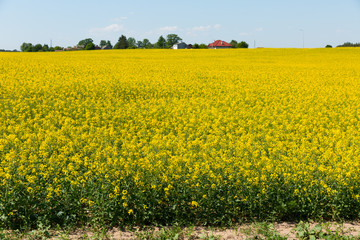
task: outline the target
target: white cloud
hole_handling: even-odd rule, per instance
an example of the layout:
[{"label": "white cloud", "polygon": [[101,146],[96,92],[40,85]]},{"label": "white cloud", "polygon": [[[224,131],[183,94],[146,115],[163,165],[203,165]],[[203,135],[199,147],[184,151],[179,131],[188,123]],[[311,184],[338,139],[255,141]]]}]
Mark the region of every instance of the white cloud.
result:
[{"label": "white cloud", "polygon": [[207,31],[211,29],[211,25],[206,25],[208,26],[196,26],[191,29],[194,31]]},{"label": "white cloud", "polygon": [[90,29],[90,32],[93,33],[103,33],[118,32],[124,30],[124,26],[122,25],[116,24],[112,24],[103,28],[96,28]]},{"label": "white cloud", "polygon": [[261,27],[257,28],[256,27],[255,31],[259,32],[263,31],[263,28]]},{"label": "white cloud", "polygon": [[170,31],[174,31],[178,29],[178,27],[176,26],[166,26],[161,28],[158,30],[167,32]]},{"label": "white cloud", "polygon": [[220,24],[216,24],[214,25],[198,26],[193,27],[191,30],[194,31],[209,31],[213,29],[218,30],[222,27],[221,26]]},{"label": "white cloud", "polygon": [[221,25],[219,24],[215,24],[214,26],[214,30],[215,29],[217,30],[221,28]]},{"label": "white cloud", "polygon": [[106,32],[117,32],[124,29],[124,26],[122,25],[116,24],[112,24],[102,29]]}]

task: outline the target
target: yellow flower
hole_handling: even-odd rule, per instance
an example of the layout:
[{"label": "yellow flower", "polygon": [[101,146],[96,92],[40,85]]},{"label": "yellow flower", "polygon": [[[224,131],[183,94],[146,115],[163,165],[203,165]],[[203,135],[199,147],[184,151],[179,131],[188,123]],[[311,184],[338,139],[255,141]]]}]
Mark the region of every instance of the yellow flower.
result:
[{"label": "yellow flower", "polygon": [[194,201],[192,201],[191,204],[193,206],[198,207],[198,202]]},{"label": "yellow flower", "polygon": [[[168,208],[172,204],[184,206],[183,200],[197,195],[202,201],[189,201],[184,205],[194,212],[198,206],[211,209],[220,204],[229,211],[240,203],[246,209],[257,209],[263,198],[267,201],[276,202],[278,194],[286,194],[307,201],[314,199],[327,199],[331,202],[339,195],[350,206],[357,206],[360,200],[358,185],[360,181],[359,111],[360,107],[360,66],[359,49],[337,49],[255,49],[248,51],[234,49],[227,51],[195,51],[141,50],[121,52],[115,50],[94,52],[86,51],[56,53],[56,62],[53,54],[45,53],[27,54],[23,53],[15,54],[0,53],[0,74],[0,190],[0,201],[16,198],[21,202],[26,202],[29,196],[38,204],[38,211],[46,214],[64,204],[66,199],[81,201],[76,212],[103,201],[104,196],[126,209],[131,215],[127,202],[134,204],[134,209],[145,212],[148,206]],[[341,213],[344,209],[340,205],[334,206]],[[27,194],[17,194],[23,188]],[[313,206],[318,210],[324,206]],[[284,193],[283,189],[293,189]]]}]

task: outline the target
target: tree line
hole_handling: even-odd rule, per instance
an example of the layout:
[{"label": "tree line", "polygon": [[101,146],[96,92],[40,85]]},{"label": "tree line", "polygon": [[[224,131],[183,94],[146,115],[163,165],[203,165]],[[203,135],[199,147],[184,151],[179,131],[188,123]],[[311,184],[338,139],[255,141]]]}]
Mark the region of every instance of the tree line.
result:
[{"label": "tree line", "polygon": [[[121,35],[115,45],[113,46],[109,40],[101,40],[98,46],[95,44],[92,38],[87,38],[79,41],[75,47],[69,47],[65,48],[58,46],[54,47],[50,47],[46,44],[43,45],[39,44],[34,45],[30,43],[23,43],[20,48],[22,52],[43,52],[61,50],[84,50],[107,49],[134,49],[138,48],[149,49],[170,49],[173,45],[183,40],[176,34],[169,34],[165,37],[161,35],[155,43],[152,43],[146,38],[142,40],[137,40],[132,37],[127,38],[125,35]],[[249,45],[245,41],[238,42],[235,40],[233,40],[229,43],[235,48],[248,48]],[[196,43],[192,45],[192,48],[197,49],[204,49],[208,48],[208,45],[203,43]]]},{"label": "tree line", "polygon": [[[346,42],[340,45],[335,46],[337,47],[360,47],[360,43],[356,43]],[[332,48],[332,45],[329,45],[329,44],[324,47],[326,48]]]},{"label": "tree line", "polygon": [[360,47],[360,43],[356,43],[346,42],[344,44],[336,46],[339,47]]},{"label": "tree line", "polygon": [[[151,49],[170,49],[173,45],[183,40],[176,34],[168,34],[166,37],[160,36],[156,43],[150,43],[149,39],[137,40],[132,37],[127,38],[125,35],[121,35],[120,37],[114,46],[112,46],[111,41],[101,40],[99,44],[100,48],[107,46],[111,49],[134,49],[138,48]],[[81,46],[86,50],[91,50],[96,49],[96,46],[91,38],[87,38],[79,42],[77,46]],[[248,48],[249,45],[246,42],[242,41],[238,43],[236,40],[233,40],[229,43],[235,48]],[[203,43],[196,43],[192,45],[192,48],[199,49],[203,49],[208,48],[208,45]]]},{"label": "tree line", "polygon": [[50,47],[46,44],[43,45],[39,44],[34,45],[31,43],[25,43],[25,42],[20,46],[20,50],[24,52],[46,52],[51,51],[62,50],[63,48],[59,46],[54,47]]},{"label": "tree line", "polygon": [[[84,50],[107,49],[134,49],[138,48],[149,49],[166,49],[171,48],[174,44],[178,43],[183,40],[176,34],[170,34],[165,37],[160,36],[157,42],[152,43],[146,38],[142,40],[137,40],[132,37],[127,38],[125,35],[121,35],[115,45],[113,46],[109,40],[101,40],[99,45],[95,45],[93,39],[89,38],[84,39],[78,42],[78,44],[74,47],[69,47],[65,48],[60,46],[50,47],[46,44],[42,45],[41,44],[23,43],[20,48],[22,52],[44,52],[62,50]],[[249,44],[244,41],[238,42],[235,40],[231,40],[230,43],[233,48],[248,48]],[[360,43],[346,42],[342,44],[335,47],[360,47]],[[200,44],[196,43],[192,45],[192,48],[197,49],[204,49],[208,48],[208,45],[203,43]],[[325,48],[332,48],[332,45],[326,45]],[[0,49],[1,52],[6,50]]]}]

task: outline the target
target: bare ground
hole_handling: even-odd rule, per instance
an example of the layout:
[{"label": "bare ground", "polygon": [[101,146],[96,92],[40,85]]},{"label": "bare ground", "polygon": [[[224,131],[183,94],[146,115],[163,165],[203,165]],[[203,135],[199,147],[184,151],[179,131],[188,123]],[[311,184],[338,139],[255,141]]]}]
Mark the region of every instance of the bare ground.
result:
[{"label": "bare ground", "polygon": [[[283,222],[281,223],[256,223],[240,225],[236,227],[224,229],[225,228],[213,228],[197,227],[180,229],[178,239],[190,240],[193,239],[224,239],[228,240],[233,239],[264,239],[277,235],[289,239],[299,239],[297,234],[302,230],[297,229],[298,223]],[[84,239],[117,239],[121,240],[140,239],[155,239],[161,235],[171,232],[174,234],[174,229],[162,228],[153,228],[145,230],[136,229],[128,230],[113,229],[109,231],[85,230],[80,230],[69,233],[52,232],[52,237],[49,239]],[[340,236],[344,236],[353,237],[353,239],[360,239],[360,222],[346,222],[342,223],[332,222],[321,223],[321,224],[313,222],[306,228],[301,228],[309,231],[314,230],[316,225],[321,226],[321,231],[325,233]]]}]

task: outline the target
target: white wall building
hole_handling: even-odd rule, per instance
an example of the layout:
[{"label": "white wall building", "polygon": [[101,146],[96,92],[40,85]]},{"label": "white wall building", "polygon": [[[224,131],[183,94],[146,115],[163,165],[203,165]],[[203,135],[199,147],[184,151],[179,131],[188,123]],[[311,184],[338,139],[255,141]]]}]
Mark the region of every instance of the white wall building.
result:
[{"label": "white wall building", "polygon": [[172,47],[172,49],[187,49],[188,47],[188,45],[186,43],[182,42],[180,43],[174,44]]}]

